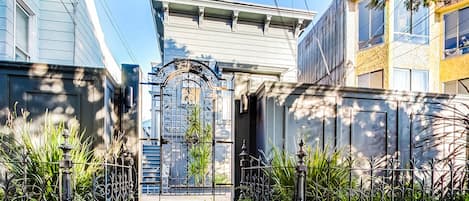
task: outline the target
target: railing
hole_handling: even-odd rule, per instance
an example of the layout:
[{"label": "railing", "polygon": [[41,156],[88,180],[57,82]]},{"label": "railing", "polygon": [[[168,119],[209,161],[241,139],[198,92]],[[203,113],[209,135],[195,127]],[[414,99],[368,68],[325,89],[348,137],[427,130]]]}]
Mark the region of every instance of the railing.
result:
[{"label": "railing", "polygon": [[[364,163],[358,163],[351,158],[344,159],[341,166],[334,166],[330,160],[325,160],[322,167],[306,167],[305,160],[306,153],[303,149],[302,141],[297,155],[298,159],[297,163],[290,166],[275,166],[261,157],[254,157],[249,155],[244,144],[240,155],[241,177],[239,189],[239,200],[253,200],[257,201],[278,200],[293,200],[297,201],[312,200],[377,200],[381,201],[390,200],[469,200],[469,161],[461,162],[452,161],[442,164],[434,160],[425,163],[412,159],[407,167],[402,167],[396,159],[371,159]],[[279,176],[278,172],[283,172]]]},{"label": "railing", "polygon": [[[65,141],[60,147],[63,152],[61,162],[40,161],[32,160],[31,157],[37,157],[24,152],[18,161],[8,161],[0,164],[0,200],[4,201],[29,200],[45,201],[54,200],[68,201],[75,200],[94,200],[121,201],[134,200],[134,163],[132,155],[128,152],[124,151],[118,156],[112,156],[99,163],[85,162],[75,162],[69,153],[74,150],[67,142],[68,136],[66,131],[63,135]],[[78,175],[75,170],[85,169],[93,166],[94,171],[86,171],[86,175]],[[35,167],[34,164],[36,164],[42,167]],[[42,170],[41,174],[37,173]]]},{"label": "railing", "polygon": [[440,2],[439,7],[449,6],[450,5],[458,3],[463,1],[465,0],[444,0]]}]

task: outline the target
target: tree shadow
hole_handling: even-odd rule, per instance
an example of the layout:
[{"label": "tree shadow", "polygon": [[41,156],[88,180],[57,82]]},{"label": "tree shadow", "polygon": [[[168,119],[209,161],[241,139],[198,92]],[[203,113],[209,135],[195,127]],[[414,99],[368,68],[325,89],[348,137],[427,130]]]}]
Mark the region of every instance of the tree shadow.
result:
[{"label": "tree shadow", "polygon": [[13,109],[16,106],[18,114],[21,110],[28,110],[32,128],[39,128],[39,125],[43,123],[45,113],[48,112],[52,119],[56,122],[66,122],[71,119],[76,118],[80,124],[80,129],[85,131],[85,137],[91,137],[96,154],[104,154],[112,136],[116,134],[120,129],[119,119],[120,107],[119,103],[120,89],[118,85],[104,68],[99,68],[32,63],[11,62],[3,61],[0,64],[0,85],[4,90],[4,95],[0,97],[0,122],[5,122],[7,117],[8,111]]},{"label": "tree shadow", "polygon": [[326,86],[296,83],[264,82],[257,93],[257,116],[256,147],[267,153],[274,147],[283,147],[286,152],[296,153],[297,143],[301,137],[309,146],[328,147],[347,150],[346,155],[354,158],[356,168],[370,168],[369,161],[373,158],[375,168],[384,168],[389,167],[389,159],[398,160],[397,167],[404,168],[412,166],[416,168],[425,167],[431,162],[436,162],[436,168],[447,169],[452,165],[464,168],[467,158],[467,115],[469,110],[467,106],[469,99],[465,97],[442,94],[422,93],[372,89]]}]

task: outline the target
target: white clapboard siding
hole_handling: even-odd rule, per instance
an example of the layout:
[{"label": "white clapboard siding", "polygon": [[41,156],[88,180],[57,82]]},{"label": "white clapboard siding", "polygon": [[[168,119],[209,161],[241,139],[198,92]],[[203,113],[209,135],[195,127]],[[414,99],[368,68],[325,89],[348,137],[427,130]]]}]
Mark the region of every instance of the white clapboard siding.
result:
[{"label": "white clapboard siding", "polygon": [[[24,0],[25,3],[33,13],[33,18],[34,23],[31,27],[30,33],[36,33],[32,35],[30,52],[33,52],[31,61],[36,62],[71,65],[92,66],[104,66],[103,62],[103,58],[99,44],[94,34],[95,32],[91,22],[86,3],[85,1],[80,1],[74,9],[71,1],[53,0]],[[0,0],[0,59],[5,60],[14,60],[14,12],[16,0]]]},{"label": "white clapboard siding", "polygon": [[0,54],[0,59],[5,60],[10,59],[13,55],[13,50],[12,46],[13,32],[13,20],[12,15],[13,17],[13,12],[11,8],[10,9],[8,5],[12,3],[7,0],[0,0]]},{"label": "white clapboard siding", "polygon": [[[41,62],[53,63],[53,61],[63,61],[63,63],[54,63],[57,64],[73,64],[73,56],[74,42],[75,38],[74,33],[72,16],[67,11],[64,6],[65,5],[72,14],[73,8],[69,2],[62,3],[60,0],[41,0],[40,3],[38,29],[38,60]],[[55,46],[51,47],[48,44],[53,41],[60,41]],[[67,26],[67,24],[71,24],[73,26]]]},{"label": "white clapboard siding", "polygon": [[165,27],[165,46],[164,59],[166,63],[177,57],[186,57],[212,59],[219,61],[248,64],[263,66],[289,68],[296,66],[296,39],[291,31],[280,32],[279,28],[274,28],[272,34],[268,33],[264,34],[263,27],[259,24],[244,22],[239,23],[236,30],[232,31],[230,21],[221,19],[215,20],[210,18],[204,19],[203,23],[199,26],[195,18],[184,17],[180,16],[172,16]]},{"label": "white clapboard siding", "polygon": [[91,21],[84,1],[80,4],[79,4],[77,8],[76,17],[77,28],[76,29],[76,52],[75,63],[76,65],[95,66],[105,66],[102,59],[103,57],[98,42],[94,34],[94,29],[90,21]]}]

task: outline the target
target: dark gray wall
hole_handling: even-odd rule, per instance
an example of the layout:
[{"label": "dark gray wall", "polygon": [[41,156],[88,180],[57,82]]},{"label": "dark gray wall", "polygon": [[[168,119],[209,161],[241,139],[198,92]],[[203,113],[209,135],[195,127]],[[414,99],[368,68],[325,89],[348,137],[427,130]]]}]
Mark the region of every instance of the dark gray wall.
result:
[{"label": "dark gray wall", "polygon": [[[137,156],[139,148],[138,145],[139,135],[141,127],[141,103],[140,96],[141,92],[140,83],[141,73],[139,65],[123,64],[122,67],[122,84],[123,99],[121,119],[121,127],[126,136],[125,140],[128,148]],[[128,101],[132,98],[132,102]]]},{"label": "dark gray wall", "polygon": [[321,86],[309,84],[302,84],[271,82],[264,82],[257,93],[259,112],[257,122],[257,146],[262,148],[268,153],[272,147],[282,147],[290,153],[296,153],[299,139],[303,138],[308,145],[314,146],[336,148],[343,150],[346,154],[351,153],[358,162],[371,158],[392,157],[400,160],[402,166],[406,165],[411,157],[416,157],[419,164],[432,159],[445,160],[452,155],[464,162],[466,155],[466,134],[458,131],[464,131],[465,126],[452,119],[456,113],[467,114],[469,108],[463,105],[469,103],[469,96],[453,96],[442,94],[404,92],[387,90]]},{"label": "dark gray wall", "polygon": [[[86,135],[90,136],[94,139],[95,147],[99,150],[104,150],[105,146],[104,143],[108,141],[110,136],[120,129],[117,118],[120,90],[115,82],[110,76],[106,69],[100,68],[69,66],[65,66],[31,63],[9,62],[2,61],[0,64],[0,88],[2,92],[0,96],[0,125],[4,125],[9,110],[13,109],[16,102],[17,104],[18,113],[21,109],[29,110],[32,120],[40,120],[44,115],[47,110],[52,115],[59,120],[66,121],[72,118],[77,118],[82,129],[86,130]],[[35,121],[34,122],[40,123],[43,121]]]}]

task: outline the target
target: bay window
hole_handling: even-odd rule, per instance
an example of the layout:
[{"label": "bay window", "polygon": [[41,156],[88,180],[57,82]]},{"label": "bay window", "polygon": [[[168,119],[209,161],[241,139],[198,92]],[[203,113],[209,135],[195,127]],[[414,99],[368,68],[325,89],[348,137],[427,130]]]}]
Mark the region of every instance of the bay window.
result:
[{"label": "bay window", "polygon": [[429,9],[421,5],[417,8],[413,10],[407,9],[405,0],[396,1],[396,6],[394,12],[394,40],[399,41],[415,43],[422,44],[427,44],[429,41]]}]

